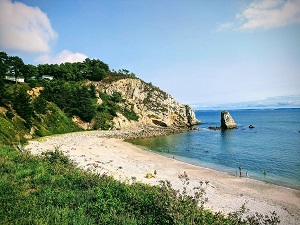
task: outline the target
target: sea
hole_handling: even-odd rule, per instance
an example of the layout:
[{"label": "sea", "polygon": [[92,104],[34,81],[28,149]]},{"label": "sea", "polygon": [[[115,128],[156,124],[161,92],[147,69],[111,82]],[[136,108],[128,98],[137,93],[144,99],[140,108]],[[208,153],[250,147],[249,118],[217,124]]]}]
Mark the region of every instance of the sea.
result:
[{"label": "sea", "polygon": [[[195,111],[197,119],[201,120],[202,124],[197,126],[197,130],[166,136],[152,138],[138,139],[131,140],[130,142],[146,150],[198,166],[204,167],[228,173],[234,176],[239,175],[239,167],[242,167],[242,176],[246,176],[246,171],[250,178],[274,184],[288,187],[300,190],[300,108],[295,109],[250,109],[228,110],[238,127],[237,129],[223,130],[211,130],[207,128],[210,126],[220,126],[220,118],[221,110],[203,110]],[[254,126],[251,130],[249,127],[250,124]]]}]

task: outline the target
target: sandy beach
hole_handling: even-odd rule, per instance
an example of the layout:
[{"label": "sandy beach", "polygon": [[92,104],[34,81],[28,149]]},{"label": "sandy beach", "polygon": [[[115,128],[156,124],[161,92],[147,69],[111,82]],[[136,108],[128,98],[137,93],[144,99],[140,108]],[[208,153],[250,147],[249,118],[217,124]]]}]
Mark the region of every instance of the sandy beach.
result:
[{"label": "sandy beach", "polygon": [[[182,183],[178,176],[186,172],[190,179],[190,183],[189,187],[199,186],[199,182],[203,181],[203,187],[205,188],[208,201],[204,206],[216,212],[229,213],[238,210],[245,202],[247,210],[247,214],[253,214],[256,212],[263,214],[269,214],[274,211],[280,216],[281,224],[300,224],[300,191],[270,184],[244,177],[241,178],[213,170],[192,165],[169,158],[147,151],[141,149],[120,139],[113,138],[113,132],[97,131],[91,131],[89,132],[81,132],[52,136],[30,141],[26,148],[34,154],[39,154],[44,151],[58,148],[81,168],[97,173],[102,174],[106,173],[121,181],[131,182],[134,176],[137,181],[154,185],[158,185],[160,180],[169,180],[175,189],[182,189]],[[146,173],[154,174],[156,170],[156,176],[152,178],[146,178]]]}]

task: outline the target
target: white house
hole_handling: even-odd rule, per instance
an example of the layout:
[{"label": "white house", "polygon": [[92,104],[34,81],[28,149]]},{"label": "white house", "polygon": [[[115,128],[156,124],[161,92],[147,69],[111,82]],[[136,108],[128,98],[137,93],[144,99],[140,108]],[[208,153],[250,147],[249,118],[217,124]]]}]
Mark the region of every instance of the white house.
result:
[{"label": "white house", "polygon": [[46,79],[53,80],[54,77],[50,75],[41,75],[43,76],[39,76],[38,79],[41,80]]},{"label": "white house", "polygon": [[5,79],[8,80],[16,82],[16,81],[20,83],[24,83],[25,81],[26,80],[22,77],[9,76],[5,76]]},{"label": "white house", "polygon": [[36,80],[41,80],[46,79],[53,80],[54,77],[50,75],[43,75],[41,76],[33,76],[29,79]]}]

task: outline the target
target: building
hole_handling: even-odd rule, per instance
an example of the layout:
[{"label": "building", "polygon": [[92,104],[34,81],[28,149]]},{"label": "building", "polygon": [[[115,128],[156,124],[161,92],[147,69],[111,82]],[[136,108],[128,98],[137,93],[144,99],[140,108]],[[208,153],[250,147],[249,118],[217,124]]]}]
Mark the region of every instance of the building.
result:
[{"label": "building", "polygon": [[25,79],[22,77],[9,76],[5,76],[5,78],[3,79],[16,82],[23,83],[25,82]]},{"label": "building", "polygon": [[46,79],[53,80],[54,77],[50,75],[44,75],[40,76],[36,79],[41,80]]},{"label": "building", "polygon": [[36,80],[38,80],[49,79],[50,81],[53,80],[54,77],[50,75],[44,75],[40,76],[33,76],[29,79]]}]

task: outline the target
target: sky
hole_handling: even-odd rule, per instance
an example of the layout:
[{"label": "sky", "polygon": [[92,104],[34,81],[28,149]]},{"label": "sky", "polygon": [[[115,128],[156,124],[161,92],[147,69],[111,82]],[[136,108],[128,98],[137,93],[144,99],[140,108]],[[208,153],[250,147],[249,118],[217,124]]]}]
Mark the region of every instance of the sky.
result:
[{"label": "sky", "polygon": [[86,57],[98,59],[108,64],[111,70],[128,69],[138,77],[159,87],[170,94],[180,102],[191,105],[196,109],[219,107],[300,107],[300,0],[155,0],[21,0],[17,1],[7,0],[0,0],[0,51],[5,51],[9,56],[18,55],[27,64],[57,63],[83,61]]}]

